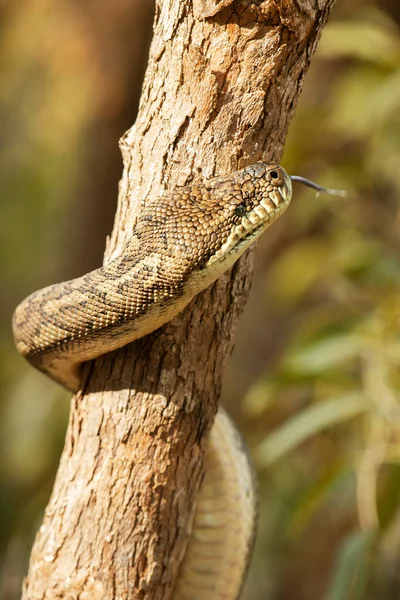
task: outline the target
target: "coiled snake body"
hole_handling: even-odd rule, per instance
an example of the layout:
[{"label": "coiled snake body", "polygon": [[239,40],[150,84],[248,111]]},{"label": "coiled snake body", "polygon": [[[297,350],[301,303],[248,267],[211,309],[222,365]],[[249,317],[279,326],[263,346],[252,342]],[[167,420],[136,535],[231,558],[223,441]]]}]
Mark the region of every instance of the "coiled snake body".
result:
[{"label": "coiled snake body", "polygon": [[[73,391],[79,389],[81,364],[126,344],[153,331],[174,317],[194,296],[213,282],[236,261],[239,257],[285,210],[290,202],[292,189],[291,179],[280,165],[259,162],[226,177],[219,177],[202,184],[177,189],[169,194],[148,203],[142,212],[122,255],[109,264],[77,279],[48,287],[31,295],[18,306],[14,314],[13,327],[17,348],[34,366]],[[192,534],[175,588],[174,600],[232,600],[239,597],[252,545],[256,515],[256,498],[251,467],[238,435],[225,413],[220,410],[212,430],[206,460],[206,473],[197,504]]]}]

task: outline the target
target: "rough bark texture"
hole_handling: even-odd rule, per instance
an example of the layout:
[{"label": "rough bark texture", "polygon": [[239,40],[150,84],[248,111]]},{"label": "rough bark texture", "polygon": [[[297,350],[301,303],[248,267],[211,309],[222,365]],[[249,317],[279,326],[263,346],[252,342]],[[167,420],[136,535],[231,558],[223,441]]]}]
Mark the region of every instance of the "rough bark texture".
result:
[{"label": "rough bark texture", "polygon": [[[153,334],[111,355],[104,356],[86,368],[83,390],[73,398],[65,447],[53,493],[33,548],[29,572],[24,585],[24,598],[169,599],[188,538],[197,492],[200,484],[205,443],[217,408],[223,370],[233,346],[236,326],[251,284],[251,251],[211,288],[200,294],[179,317]],[[285,136],[307,67],[334,0],[269,0],[262,2],[196,0],[194,17],[190,0],[159,0],[156,10],[155,29],[137,122],[121,141],[124,165],[114,230],[107,249],[107,261],[120,252],[134,225],[142,200],[163,193],[168,188],[226,173],[260,159],[279,160]]]}]

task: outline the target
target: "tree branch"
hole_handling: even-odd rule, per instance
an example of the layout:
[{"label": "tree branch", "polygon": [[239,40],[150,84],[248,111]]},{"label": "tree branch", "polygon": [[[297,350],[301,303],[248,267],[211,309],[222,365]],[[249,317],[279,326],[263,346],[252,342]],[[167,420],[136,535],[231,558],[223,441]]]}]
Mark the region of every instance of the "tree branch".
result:
[{"label": "tree branch", "polygon": [[[51,500],[33,548],[29,573],[25,581],[23,598],[169,599],[187,542],[203,467],[204,448],[217,408],[224,368],[234,343],[237,322],[245,304],[251,281],[252,252],[246,253],[233,269],[196,298],[179,317],[153,334],[88,365],[82,392],[73,397],[66,442]],[[196,1],[196,18],[189,0],[161,0],[157,3],[154,34],[137,122],[121,141],[124,166],[114,230],[105,255],[108,260],[120,253],[133,228],[143,200],[163,193],[167,188],[230,172],[260,159],[279,160],[285,136],[312,53],[334,0],[267,0],[263,2]]]}]

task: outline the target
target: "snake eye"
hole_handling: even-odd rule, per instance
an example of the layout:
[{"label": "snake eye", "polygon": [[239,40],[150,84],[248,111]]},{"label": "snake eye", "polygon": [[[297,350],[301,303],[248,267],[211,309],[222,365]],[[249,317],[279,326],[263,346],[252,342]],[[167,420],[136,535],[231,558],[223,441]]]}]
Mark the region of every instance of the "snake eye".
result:
[{"label": "snake eye", "polygon": [[235,215],[240,217],[244,215],[246,211],[246,207],[244,203],[240,204],[235,208]]},{"label": "snake eye", "polygon": [[277,179],[279,176],[277,171],[275,170],[274,170],[270,172],[270,175],[272,179]]}]

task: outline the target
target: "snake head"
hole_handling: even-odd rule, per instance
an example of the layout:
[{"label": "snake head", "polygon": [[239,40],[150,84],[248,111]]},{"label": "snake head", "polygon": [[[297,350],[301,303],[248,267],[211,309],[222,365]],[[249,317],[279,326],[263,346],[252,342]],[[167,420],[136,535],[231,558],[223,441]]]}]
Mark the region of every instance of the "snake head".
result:
[{"label": "snake head", "polygon": [[290,203],[292,192],[292,185],[291,178],[281,166],[274,163],[259,162],[230,175],[228,188],[225,178],[220,180],[213,190],[215,196],[224,202],[223,209],[225,221],[229,226],[221,228],[220,234],[222,239],[220,246],[208,260],[209,265],[229,258],[235,260],[284,212]]},{"label": "snake head", "polygon": [[[213,179],[201,184],[196,184],[173,190],[169,195],[157,199],[147,204],[140,217],[133,236],[139,241],[141,249],[146,249],[147,254],[162,256],[164,266],[184,280],[195,270],[208,271],[211,280],[216,278],[232,265],[266,228],[270,226],[285,210],[290,202],[292,190],[291,179],[280,165],[274,163],[258,162],[230,175]],[[203,275],[204,283],[209,280]]]}]

